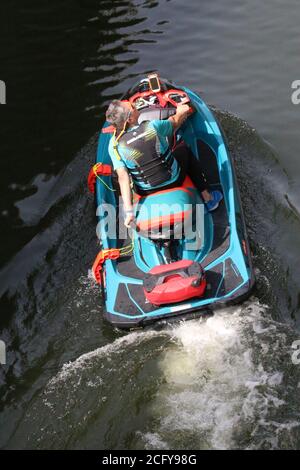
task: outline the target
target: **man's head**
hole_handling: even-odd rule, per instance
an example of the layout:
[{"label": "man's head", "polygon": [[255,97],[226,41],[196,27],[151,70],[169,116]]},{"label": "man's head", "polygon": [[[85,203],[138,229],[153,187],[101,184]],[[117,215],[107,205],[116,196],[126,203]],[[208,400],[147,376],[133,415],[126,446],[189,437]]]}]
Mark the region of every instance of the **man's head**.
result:
[{"label": "man's head", "polygon": [[139,115],[139,111],[129,102],[125,102],[118,100],[113,100],[110,104],[106,112],[106,120],[112,124],[116,129],[122,129],[126,122],[130,125],[137,124]]}]

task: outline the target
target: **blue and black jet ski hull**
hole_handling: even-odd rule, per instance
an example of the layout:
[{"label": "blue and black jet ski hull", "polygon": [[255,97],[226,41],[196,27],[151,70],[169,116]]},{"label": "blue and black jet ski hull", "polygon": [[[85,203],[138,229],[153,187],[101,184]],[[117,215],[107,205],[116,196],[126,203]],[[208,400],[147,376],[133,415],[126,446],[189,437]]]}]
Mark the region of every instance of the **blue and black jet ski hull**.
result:
[{"label": "blue and black jet ski hull", "polygon": [[[126,256],[115,260],[106,260],[103,271],[101,291],[104,305],[104,316],[113,325],[125,329],[145,326],[156,321],[168,321],[174,318],[192,318],[208,314],[217,308],[241,302],[250,295],[255,281],[243,212],[233,163],[220,127],[214,115],[199,95],[186,88],[176,86],[165,80],[163,85],[166,90],[175,88],[184,91],[190,99],[195,111],[180,131],[180,136],[200,160],[203,171],[212,188],[221,190],[224,196],[223,200],[215,211],[205,214],[205,228],[206,240],[205,247],[184,256],[201,263],[206,275],[207,287],[204,296],[175,303],[157,306],[150,303],[145,297],[143,286],[145,275],[157,262],[157,258],[153,257],[150,244],[137,236],[133,238],[133,251]],[[118,205],[119,197],[117,179],[112,175],[103,177],[106,184],[96,181],[95,197],[98,210],[98,232],[101,238],[100,243],[102,249],[118,248],[130,244],[131,240],[121,240],[108,237],[104,232],[102,208],[107,204],[113,205],[121,215],[121,210]],[[108,146],[112,133],[108,132],[109,124],[105,123],[100,134],[96,162],[112,164],[108,153]],[[121,98],[127,100],[139,91],[139,82]],[[123,217],[119,216],[118,223],[123,225]],[[151,113],[152,108],[142,110],[146,112]],[[158,118],[165,117],[162,112]]]}]

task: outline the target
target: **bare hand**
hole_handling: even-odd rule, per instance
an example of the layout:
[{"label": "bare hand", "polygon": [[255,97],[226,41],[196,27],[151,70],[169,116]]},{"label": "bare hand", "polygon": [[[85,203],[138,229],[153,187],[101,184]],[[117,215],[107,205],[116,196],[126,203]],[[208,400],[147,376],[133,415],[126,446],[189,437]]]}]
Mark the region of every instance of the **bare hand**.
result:
[{"label": "bare hand", "polygon": [[188,115],[190,111],[190,106],[187,104],[180,104],[177,107],[177,111],[175,112],[181,115],[185,115],[184,114]]},{"label": "bare hand", "polygon": [[135,219],[134,215],[132,214],[127,214],[124,221],[124,225],[128,228],[130,228],[130,223],[134,221]]}]

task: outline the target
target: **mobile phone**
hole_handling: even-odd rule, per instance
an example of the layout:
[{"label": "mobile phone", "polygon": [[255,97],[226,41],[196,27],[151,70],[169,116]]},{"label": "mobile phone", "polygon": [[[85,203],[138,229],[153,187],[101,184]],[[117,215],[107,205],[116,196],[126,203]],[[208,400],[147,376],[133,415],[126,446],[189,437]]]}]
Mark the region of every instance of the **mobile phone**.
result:
[{"label": "mobile phone", "polygon": [[151,90],[153,91],[151,92],[160,92],[161,88],[160,82],[159,79],[158,74],[153,73],[153,74],[148,75],[148,78]]}]

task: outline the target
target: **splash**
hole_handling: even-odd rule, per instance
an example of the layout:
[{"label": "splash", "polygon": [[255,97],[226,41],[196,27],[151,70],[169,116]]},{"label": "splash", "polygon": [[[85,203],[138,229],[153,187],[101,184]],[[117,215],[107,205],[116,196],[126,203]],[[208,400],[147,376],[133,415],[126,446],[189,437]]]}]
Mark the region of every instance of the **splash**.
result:
[{"label": "splash", "polygon": [[[193,321],[185,323],[174,329],[172,335],[173,346],[166,351],[159,364],[165,378],[165,383],[160,389],[151,408],[159,423],[155,433],[146,433],[142,436],[146,448],[154,448],[159,440],[163,443],[162,448],[204,448],[224,449],[235,448],[279,448],[282,444],[283,431],[299,429],[300,420],[286,420],[282,422],[272,419],[274,413],[279,415],[286,404],[286,398],[283,389],[284,374],[279,364],[273,361],[273,367],[270,367],[271,355],[277,354],[282,360],[287,344],[287,335],[283,332],[280,324],[276,324],[267,314],[268,308],[254,299],[240,307],[221,310],[206,321]],[[264,439],[257,440],[263,431]]]},{"label": "splash", "polygon": [[137,347],[143,342],[157,336],[156,332],[150,330],[146,332],[133,332],[118,338],[115,341],[97,349],[82,355],[75,360],[64,364],[60,372],[48,382],[46,389],[49,391],[53,390],[57,384],[62,384],[62,382],[67,382],[74,374],[81,373],[83,369],[87,370],[94,367],[94,363],[95,359],[108,358],[113,354],[117,354],[124,351],[126,347],[133,345]]}]

